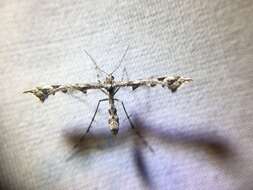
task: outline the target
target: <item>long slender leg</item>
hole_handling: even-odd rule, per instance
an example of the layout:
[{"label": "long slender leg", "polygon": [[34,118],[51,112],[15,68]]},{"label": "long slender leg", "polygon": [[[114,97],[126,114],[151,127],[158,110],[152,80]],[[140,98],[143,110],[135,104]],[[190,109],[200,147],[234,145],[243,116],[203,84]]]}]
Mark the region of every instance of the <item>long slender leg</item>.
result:
[{"label": "long slender leg", "polygon": [[119,99],[113,99],[121,103],[124,111],[129,122],[131,126],[131,127],[139,138],[141,139],[144,145],[148,147],[151,152],[154,153],[154,150],[148,143],[144,138],[136,129],[137,129],[134,125],[128,113],[127,112],[124,104],[122,100],[121,102]]},{"label": "long slender leg", "polygon": [[[121,79],[122,82],[124,79],[125,74],[126,74],[127,80],[128,82],[129,80],[129,78],[127,72],[126,67],[124,67]],[[120,87],[119,87],[115,90],[114,95],[119,91]]]},{"label": "long slender leg", "polygon": [[104,94],[109,95],[108,92],[107,93],[104,89],[100,88],[100,89]]},{"label": "long slender leg", "polygon": [[[126,67],[124,67],[121,79],[122,82],[124,79],[125,74],[128,82],[129,80],[128,74],[126,68]],[[114,95],[119,91],[120,87],[119,87],[115,90],[113,95]]]},{"label": "long slender leg", "polygon": [[89,131],[91,127],[97,113],[99,106],[102,101],[108,101],[108,99],[102,99],[100,100],[99,100],[97,105],[96,108],[96,109],[93,116],[91,121],[86,131],[81,137],[78,142],[73,148],[75,148],[80,145],[80,144],[83,140],[85,136]]},{"label": "long slender leg", "polygon": [[126,76],[126,80],[129,81],[128,73],[127,72],[126,67],[124,67],[122,72],[122,76],[121,81],[123,81],[125,76]]},{"label": "long slender leg", "polygon": [[120,87],[119,87],[114,91],[113,95],[114,95],[119,91]]},{"label": "long slender leg", "polygon": [[122,105],[124,111],[130,124],[133,130],[135,127],[127,112],[124,104],[123,101],[120,101],[120,102]]},{"label": "long slender leg", "polygon": [[[127,81],[129,81],[129,79],[128,74],[126,68],[127,67],[124,67],[121,79],[122,82],[124,79],[125,74],[126,76]],[[114,95],[119,91],[120,87],[119,87],[115,90]]]}]

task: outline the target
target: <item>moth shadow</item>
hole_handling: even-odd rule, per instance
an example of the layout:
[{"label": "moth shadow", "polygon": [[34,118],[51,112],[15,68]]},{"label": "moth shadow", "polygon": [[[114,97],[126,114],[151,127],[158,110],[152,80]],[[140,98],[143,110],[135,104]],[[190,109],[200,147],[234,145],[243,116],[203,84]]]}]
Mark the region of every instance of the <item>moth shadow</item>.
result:
[{"label": "moth shadow", "polygon": [[[147,164],[145,163],[145,159],[143,151],[146,147],[142,140],[145,136],[140,137],[139,134],[142,134],[143,128],[136,125],[136,129],[132,129],[129,125],[123,125],[120,130],[117,136],[112,135],[109,130],[99,131],[97,130],[93,132],[89,132],[78,146],[78,147],[65,161],[69,161],[76,158],[77,156],[80,157],[91,154],[96,151],[109,151],[115,148],[124,146],[124,144],[129,146],[129,143],[132,143],[131,148],[133,162],[141,180],[149,190],[152,185],[152,181],[149,175],[148,170]],[[86,130],[81,126],[76,126],[74,130],[65,131],[63,134],[69,148],[73,150],[73,147],[78,144],[80,139]]]},{"label": "moth shadow", "polygon": [[[132,143],[132,149],[133,159],[136,170],[142,181],[149,189],[153,189],[154,183],[151,177],[149,167],[145,160],[145,155],[147,146],[151,146],[154,151],[150,153],[156,155],[155,147],[157,146],[167,148],[170,146],[174,146],[184,150],[202,150],[210,159],[208,160],[216,160],[221,166],[225,165],[235,157],[235,154],[229,142],[224,138],[219,136],[214,132],[208,132],[204,131],[205,127],[203,127],[203,131],[188,130],[184,131],[175,129],[166,130],[166,132],[159,130],[154,126],[150,126],[146,124],[140,118],[133,118],[132,120],[135,126],[135,130],[131,129],[129,125],[121,127],[118,136],[113,136],[107,129],[102,132],[90,133],[85,137],[75,153],[72,154],[68,160],[74,159],[76,155],[83,156],[91,153],[94,151],[107,151],[110,149],[122,146],[125,143]],[[71,148],[77,143],[78,143],[85,129],[77,126],[76,130],[67,132],[64,136]],[[151,144],[150,143],[149,139],[158,140],[159,143]],[[159,129],[168,129],[170,126],[159,126]],[[141,134],[141,137],[137,134]]]},{"label": "moth shadow", "polygon": [[[86,134],[84,138],[82,138],[83,134],[84,134],[86,129],[80,126],[76,126],[74,130],[69,130],[64,132],[64,138],[66,141],[69,148],[72,148],[77,145],[77,151],[81,153],[83,157],[83,155],[90,153],[94,151],[107,151],[123,144],[130,141],[130,138],[132,138],[133,134],[131,134],[131,130],[129,129],[122,131],[121,130],[117,136],[112,135],[109,130],[102,130],[104,131],[98,130],[91,131],[87,134]],[[82,141],[80,142],[81,137]]]},{"label": "moth shadow", "polygon": [[[157,150],[157,144],[159,149],[164,148],[168,150],[169,154],[173,154],[171,147],[184,152],[189,151],[195,154],[198,153],[203,153],[207,158],[206,162],[210,164],[214,164],[221,169],[227,170],[233,170],[231,174],[236,173],[236,169],[237,154],[233,148],[230,142],[227,138],[220,135],[215,131],[208,131],[208,126],[197,126],[198,130],[185,130],[174,128],[168,125],[159,125],[159,130],[158,127],[147,124],[142,120],[135,118],[134,122],[137,129],[142,134],[144,138],[148,140],[147,142],[155,142],[152,147],[153,150]],[[151,176],[155,176],[155,174],[150,175],[152,171],[148,168],[148,163],[146,163],[143,149],[145,145],[137,140],[133,149],[134,155],[135,164],[136,168],[145,184],[152,189],[157,189],[153,180]],[[191,126],[186,126],[182,129],[189,129]],[[165,129],[165,131],[161,131],[161,129]],[[199,130],[200,128],[203,130]]]}]

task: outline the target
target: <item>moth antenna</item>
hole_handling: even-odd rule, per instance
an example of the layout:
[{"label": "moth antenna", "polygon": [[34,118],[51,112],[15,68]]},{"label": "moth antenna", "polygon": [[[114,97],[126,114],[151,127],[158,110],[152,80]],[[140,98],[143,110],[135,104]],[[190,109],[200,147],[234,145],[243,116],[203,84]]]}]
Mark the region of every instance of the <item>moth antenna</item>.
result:
[{"label": "moth antenna", "polygon": [[109,74],[113,74],[117,69],[119,69],[122,63],[122,62],[124,59],[126,55],[129,48],[129,45],[128,45],[123,55],[120,60],[118,66]]},{"label": "moth antenna", "polygon": [[88,52],[88,51],[84,49],[84,51],[86,54],[91,60],[95,66],[95,68],[102,72],[102,73],[106,73],[104,74],[108,75],[108,73],[100,68],[94,59]]}]

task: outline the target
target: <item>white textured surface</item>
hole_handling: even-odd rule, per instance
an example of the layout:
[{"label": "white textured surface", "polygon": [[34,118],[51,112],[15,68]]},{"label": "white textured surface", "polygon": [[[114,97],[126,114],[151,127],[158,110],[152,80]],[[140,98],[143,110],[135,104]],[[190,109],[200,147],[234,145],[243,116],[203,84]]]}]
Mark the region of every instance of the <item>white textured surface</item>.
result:
[{"label": "white textured surface", "polygon": [[[128,126],[123,113],[119,109],[122,125],[117,140],[113,140],[107,127],[107,105],[102,106],[92,129],[92,134],[103,131],[101,148],[81,153],[66,163],[65,159],[72,152],[62,132],[74,130],[79,126],[85,129],[91,118],[98,99],[104,96],[100,93],[92,92],[82,98],[82,102],[69,96],[60,94],[50,98],[43,105],[36,99],[31,96],[22,94],[22,91],[41,84],[87,82],[96,80],[96,74],[93,65],[82,50],[87,49],[95,58],[101,67],[109,71],[113,69],[123,53],[126,46],[130,44],[130,49],[124,63],[131,79],[168,74],[180,74],[194,79],[193,83],[186,86],[173,95],[168,91],[160,88],[148,89],[139,89],[134,92],[122,90],[117,97],[124,100],[129,113],[139,117],[144,126],[176,138],[183,138],[163,144],[156,136],[146,138],[155,149],[155,154],[150,153],[147,149],[143,149],[143,155],[154,189],[186,190],[251,190],[253,186],[251,181],[253,173],[253,130],[252,126],[253,120],[252,84],[253,70],[252,62],[253,58],[253,1],[249,0],[234,1],[226,0],[205,1],[201,0],[154,1],[100,0],[79,1],[55,0],[31,1],[6,0],[0,2],[0,73],[1,97],[0,106],[0,152],[1,182],[5,189],[53,189],[76,189],[145,189],[140,173],[134,164],[132,150],[133,144],[130,139],[121,138]],[[204,151],[202,146],[187,141],[191,136],[199,138],[208,138],[215,140],[217,136],[229,145],[233,153],[228,158]],[[116,77],[121,78],[121,70]]]}]

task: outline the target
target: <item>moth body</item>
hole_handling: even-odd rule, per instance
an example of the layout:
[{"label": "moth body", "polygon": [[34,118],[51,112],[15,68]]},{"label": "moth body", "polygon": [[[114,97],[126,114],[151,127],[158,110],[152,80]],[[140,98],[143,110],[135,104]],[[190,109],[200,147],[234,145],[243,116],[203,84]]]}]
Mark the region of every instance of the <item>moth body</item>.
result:
[{"label": "moth body", "polygon": [[115,95],[117,91],[115,87],[113,87],[114,77],[110,74],[108,75],[107,76],[105,81],[108,85],[108,88],[106,89],[108,93],[109,111],[108,109],[109,114],[109,118],[108,121],[109,127],[113,135],[117,135],[119,128],[119,118],[117,114],[117,110],[115,106],[115,102],[114,95]]}]

